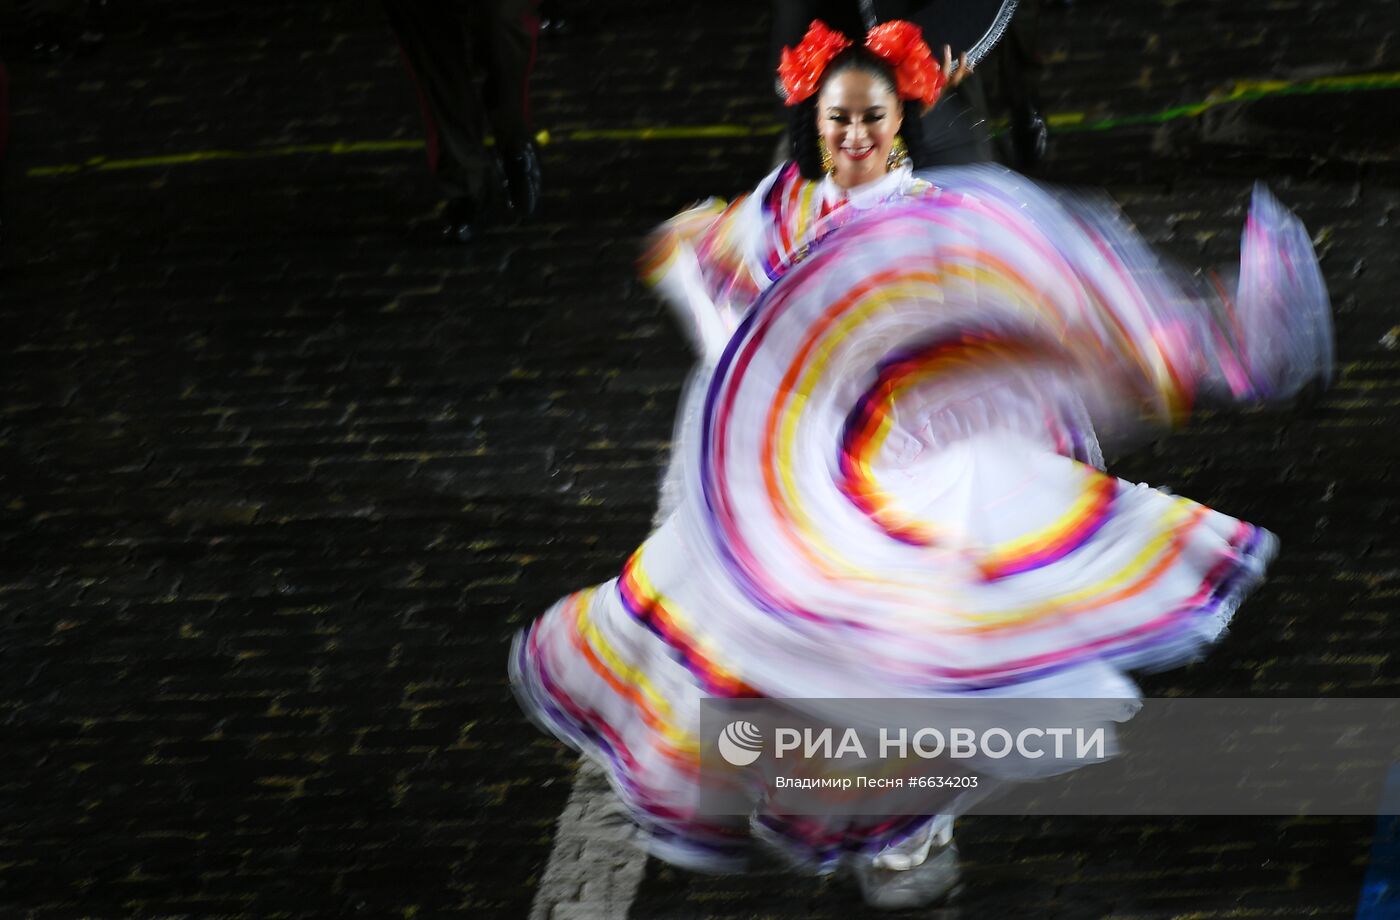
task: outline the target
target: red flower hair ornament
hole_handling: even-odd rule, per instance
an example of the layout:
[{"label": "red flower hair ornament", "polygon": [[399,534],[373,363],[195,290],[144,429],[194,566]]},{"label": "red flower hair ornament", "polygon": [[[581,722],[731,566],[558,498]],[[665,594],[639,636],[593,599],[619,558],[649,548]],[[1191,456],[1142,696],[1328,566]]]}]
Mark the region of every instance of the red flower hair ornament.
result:
[{"label": "red flower hair ornament", "polygon": [[[927,107],[936,103],[946,82],[946,78],[923,39],[921,30],[915,23],[898,20],[878,25],[866,35],[865,48],[887,63],[895,74],[897,95],[901,100],[920,101]],[[817,91],[827,67],[834,58],[853,43],[846,37],[815,19],[797,48],[782,49],[778,74],[786,95],[785,105],[794,106],[809,98]]]},{"label": "red flower hair ornament", "polygon": [[920,27],[912,22],[897,20],[878,25],[866,35],[866,49],[887,62],[895,73],[897,96],[903,100],[917,100],[930,107],[937,101],[946,82],[946,78],[923,38]]},{"label": "red flower hair ornament", "polygon": [[831,60],[853,44],[843,34],[832,29],[819,20],[813,20],[806,34],[796,48],[783,47],[781,54],[778,74],[786,94],[785,104],[789,106],[797,105],[813,95],[818,89],[822,76]]}]

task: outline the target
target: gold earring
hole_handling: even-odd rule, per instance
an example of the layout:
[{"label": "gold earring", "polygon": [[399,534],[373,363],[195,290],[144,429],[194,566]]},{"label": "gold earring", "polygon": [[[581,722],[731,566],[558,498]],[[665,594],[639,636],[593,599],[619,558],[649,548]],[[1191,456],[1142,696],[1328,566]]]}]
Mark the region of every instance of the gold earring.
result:
[{"label": "gold earring", "polygon": [[822,171],[828,175],[834,174],[834,160],[823,138],[818,137],[818,145]]},{"label": "gold earring", "polygon": [[907,146],[902,136],[897,135],[892,145],[886,164],[888,170],[893,170],[905,164],[909,158]]}]

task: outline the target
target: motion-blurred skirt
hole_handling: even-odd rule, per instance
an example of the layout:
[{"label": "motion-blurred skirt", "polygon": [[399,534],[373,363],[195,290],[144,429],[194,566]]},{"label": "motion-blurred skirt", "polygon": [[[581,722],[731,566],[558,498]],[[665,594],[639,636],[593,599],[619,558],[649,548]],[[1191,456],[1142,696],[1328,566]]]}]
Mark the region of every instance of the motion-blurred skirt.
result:
[{"label": "motion-blurred skirt", "polygon": [[1246,229],[1236,294],[1215,294],[1156,258],[1110,206],[1053,196],[1015,174],[973,168],[929,174],[937,192],[857,215],[815,242],[749,311],[715,366],[701,371],[675,443],[676,508],[611,581],[564,597],[519,637],[512,652],[512,677],[523,706],[543,727],[601,764],[654,854],[690,868],[740,868],[758,836],[819,871],[907,836],[926,818],[800,818],[767,813],[760,802],[748,818],[707,817],[699,811],[698,706],[704,697],[889,698],[982,695],[1076,698],[1133,697],[1126,670],[1164,668],[1196,657],[1219,636],[1275,551],[1269,532],[1181,497],[1105,474],[1099,441],[1124,442],[1143,427],[1180,421],[1197,402],[1280,400],[1330,371],[1331,327],[1326,294],[1306,232],[1266,191],[1257,191]]}]

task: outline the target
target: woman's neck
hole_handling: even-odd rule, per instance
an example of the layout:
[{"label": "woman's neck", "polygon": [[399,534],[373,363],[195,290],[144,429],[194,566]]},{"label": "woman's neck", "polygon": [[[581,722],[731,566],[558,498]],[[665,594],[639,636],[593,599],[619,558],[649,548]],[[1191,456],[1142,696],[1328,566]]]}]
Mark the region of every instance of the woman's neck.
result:
[{"label": "woman's neck", "polygon": [[859,181],[844,180],[833,174],[830,176],[832,183],[841,189],[848,192],[856,190],[876,183],[887,177],[890,173],[888,169],[877,174]]}]

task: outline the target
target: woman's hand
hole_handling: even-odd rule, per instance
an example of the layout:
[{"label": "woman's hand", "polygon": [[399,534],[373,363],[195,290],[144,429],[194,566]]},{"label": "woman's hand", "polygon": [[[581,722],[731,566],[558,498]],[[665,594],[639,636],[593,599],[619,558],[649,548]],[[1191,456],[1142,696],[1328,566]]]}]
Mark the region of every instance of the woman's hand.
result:
[{"label": "woman's hand", "polygon": [[973,68],[969,63],[965,52],[959,55],[956,68],[954,70],[951,47],[945,43],[942,70],[947,82],[945,86],[949,89],[957,87],[967,76],[971,75]]}]

